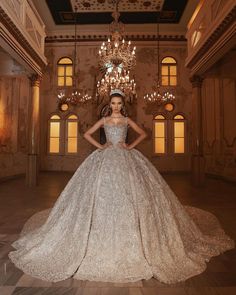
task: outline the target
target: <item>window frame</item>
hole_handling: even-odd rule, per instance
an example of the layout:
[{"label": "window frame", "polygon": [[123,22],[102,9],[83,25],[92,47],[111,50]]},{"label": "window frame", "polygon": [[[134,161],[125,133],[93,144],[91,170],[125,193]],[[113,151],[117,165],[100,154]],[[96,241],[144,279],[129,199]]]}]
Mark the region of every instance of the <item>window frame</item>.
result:
[{"label": "window frame", "polygon": [[[152,150],[154,155],[157,156],[164,156],[168,154],[167,149],[167,120],[165,115],[161,113],[157,113],[153,118],[153,137],[152,135],[153,146]],[[163,122],[164,124],[164,153],[159,153],[155,152],[155,138],[156,140],[155,131],[155,123],[157,122]],[[155,118],[159,115],[160,115],[164,117],[163,119],[157,119]]]},{"label": "window frame", "polygon": [[[169,56],[164,56],[161,61],[161,86],[166,87],[176,87],[178,84],[178,66],[177,59],[175,57],[171,56],[167,55]],[[175,60],[175,63],[163,63],[163,60],[166,58],[171,58]],[[170,66],[175,66],[176,68],[176,75],[171,75],[170,72]],[[163,66],[167,66],[168,68],[168,75],[163,75],[162,72],[162,68]],[[170,77],[176,77],[176,85],[170,85]],[[162,82],[162,77],[167,77],[168,79],[168,84],[166,85],[165,86]]]},{"label": "window frame", "polygon": [[[73,155],[78,155],[79,151],[79,120],[78,115],[74,114],[75,113],[69,113],[65,119],[65,133],[64,150],[64,155],[75,156]],[[73,152],[68,152],[68,122],[76,122],[77,124],[77,151],[72,153]],[[77,117],[77,119],[69,119],[70,115],[71,116],[73,115]]]},{"label": "window frame", "polygon": [[[152,153],[155,158],[155,156],[159,157],[172,156],[178,157],[185,156],[187,155],[189,149],[187,135],[188,130],[187,119],[186,115],[180,112],[178,112],[170,116],[166,115],[162,113],[157,113],[153,116],[153,120],[152,127],[153,125],[152,134]],[[155,150],[155,122],[162,122],[164,121],[165,138],[165,153],[156,153]],[[175,153],[174,147],[175,139],[176,138],[174,132],[174,124],[176,121],[179,122],[184,122],[184,153]],[[174,119],[177,115],[181,115],[185,119]],[[159,115],[164,116],[165,119],[154,119]]]},{"label": "window frame", "polygon": [[[71,58],[68,56],[62,56],[64,57],[60,57],[57,62],[57,82],[56,84],[58,88],[62,88],[73,87],[73,70],[74,64],[72,58]],[[71,64],[60,64],[59,62],[63,59],[65,58],[68,58],[71,62]],[[64,67],[64,76],[59,76],[58,70],[59,66],[62,67]],[[70,66],[72,67],[72,74],[70,75],[66,75],[66,67],[67,67]],[[67,77],[71,77],[72,83],[71,85],[66,85],[66,79]],[[59,85],[58,81],[59,77],[63,77],[64,81],[64,85]]]},{"label": "window frame", "polygon": [[[50,155],[61,155],[63,154],[62,151],[63,133],[62,131],[63,129],[63,120],[59,114],[57,113],[51,113],[49,117],[47,127],[48,125],[47,140],[47,154]],[[58,153],[52,152],[50,152],[50,142],[51,136],[50,138],[51,126],[51,122],[58,122],[60,123],[59,128],[59,151]],[[55,115],[59,117],[59,119],[53,119],[51,118]]]},{"label": "window frame", "polygon": [[[171,121],[172,121],[172,123],[171,125],[173,130],[172,131],[172,148],[171,146],[172,154],[175,155],[184,155],[186,154],[188,150],[187,145],[187,123],[186,116],[184,114],[177,112],[179,113],[174,114]],[[184,152],[182,153],[176,153],[175,150],[175,137],[176,139],[175,132],[175,122],[183,122],[184,124]],[[182,119],[175,119],[176,115],[177,116],[180,115],[184,118]]]}]

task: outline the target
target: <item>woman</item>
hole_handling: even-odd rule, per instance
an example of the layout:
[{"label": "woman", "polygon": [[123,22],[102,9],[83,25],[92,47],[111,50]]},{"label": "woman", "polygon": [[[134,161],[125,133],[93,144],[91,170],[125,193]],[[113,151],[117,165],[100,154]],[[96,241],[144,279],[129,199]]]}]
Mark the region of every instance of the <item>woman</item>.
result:
[{"label": "woman", "polygon": [[[173,192],[156,169],[143,154],[134,148],[146,137],[146,133],[133,121],[125,116],[124,101],[124,94],[119,90],[115,90],[111,93],[110,106],[106,116],[94,124],[83,136],[97,148],[79,167],[62,192],[51,211],[43,211],[32,216],[25,225],[20,238],[12,244],[17,250],[9,253],[10,258],[16,266],[29,275],[45,280],[55,282],[72,277],[76,279],[115,282],[130,282],[153,277],[164,283],[174,283],[185,280],[204,271],[210,258],[234,247],[234,243],[224,232],[214,215],[193,207],[182,206]],[[107,143],[102,145],[93,138],[91,134],[104,125]],[[135,141],[127,146],[125,142],[128,126],[134,129],[139,135]]]}]

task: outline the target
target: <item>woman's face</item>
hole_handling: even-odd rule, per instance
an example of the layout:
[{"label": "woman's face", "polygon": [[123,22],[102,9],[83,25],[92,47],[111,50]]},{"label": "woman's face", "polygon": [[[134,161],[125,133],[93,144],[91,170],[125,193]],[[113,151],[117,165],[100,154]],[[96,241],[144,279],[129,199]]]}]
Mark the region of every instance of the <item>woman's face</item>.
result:
[{"label": "woman's face", "polygon": [[122,98],[118,96],[117,97],[115,96],[111,98],[110,105],[111,108],[113,113],[120,113],[121,109],[122,109],[123,103]]}]

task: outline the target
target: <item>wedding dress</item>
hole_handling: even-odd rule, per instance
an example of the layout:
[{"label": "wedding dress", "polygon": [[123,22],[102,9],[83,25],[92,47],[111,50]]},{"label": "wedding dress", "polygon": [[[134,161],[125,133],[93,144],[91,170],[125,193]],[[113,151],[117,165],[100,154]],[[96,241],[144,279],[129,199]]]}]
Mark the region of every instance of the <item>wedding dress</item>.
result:
[{"label": "wedding dress", "polygon": [[103,150],[96,149],[86,158],[76,171],[60,195],[52,208],[36,213],[26,222],[18,239],[11,245],[17,250],[9,252],[9,257],[16,266],[28,275],[47,281],[56,282],[72,277],[79,280],[85,280],[115,282],[132,282],[153,277],[162,282],[170,284],[185,280],[204,271],[210,258],[234,247],[234,242],[224,232],[214,215],[208,212],[192,207],[181,205],[174,193],[153,165],[142,153],[135,149],[128,150],[121,147],[117,142],[125,140],[127,132],[127,119],[120,125],[109,125],[104,118],[104,127],[107,140],[114,144]]}]

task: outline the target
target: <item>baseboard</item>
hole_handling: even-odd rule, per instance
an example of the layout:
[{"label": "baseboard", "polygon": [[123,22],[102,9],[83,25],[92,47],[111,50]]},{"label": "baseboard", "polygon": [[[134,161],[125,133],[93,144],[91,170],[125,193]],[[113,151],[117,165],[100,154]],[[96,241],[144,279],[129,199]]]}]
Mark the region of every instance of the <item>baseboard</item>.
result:
[{"label": "baseboard", "polygon": [[210,173],[206,173],[206,176],[213,179],[216,179],[231,183],[231,184],[235,184],[236,186],[236,179],[226,177],[226,176],[219,175]]},{"label": "baseboard", "polygon": [[0,178],[0,183],[15,179],[23,177],[25,177],[25,174],[24,173],[20,174],[12,175]]}]

